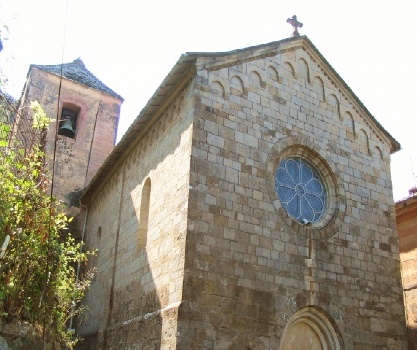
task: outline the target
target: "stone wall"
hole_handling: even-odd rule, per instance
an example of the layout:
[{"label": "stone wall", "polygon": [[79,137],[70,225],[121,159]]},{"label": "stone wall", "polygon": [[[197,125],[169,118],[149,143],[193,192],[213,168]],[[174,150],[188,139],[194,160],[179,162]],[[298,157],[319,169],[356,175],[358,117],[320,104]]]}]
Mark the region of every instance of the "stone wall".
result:
[{"label": "stone wall", "polygon": [[[316,55],[290,42],[277,54],[271,54],[259,48],[212,60],[201,57],[197,63],[196,100],[191,165],[190,191],[183,302],[179,311],[178,348],[278,348],[289,341],[285,334],[295,333],[290,326],[296,322],[291,317],[298,312],[318,315],[318,324],[323,324],[322,334],[331,334],[334,344],[347,349],[371,349],[406,348],[397,238],[390,174],[390,142],[352,94]],[[322,173],[329,193],[329,211],[323,221],[309,228],[290,218],[282,207],[274,190],[274,174],[279,161],[290,155],[305,157]],[[314,316],[300,316],[310,320]]]},{"label": "stone wall", "polygon": [[[113,171],[92,190],[85,202],[88,211],[86,228],[87,247],[98,249],[98,255],[89,263],[98,271],[84,304],[91,310],[77,331],[85,338],[84,348],[231,348],[278,349],[303,348],[307,344],[329,349],[401,349],[407,347],[394,210],[389,165],[393,141],[317,52],[304,38],[219,55],[196,54],[195,76],[186,88],[167,95],[164,103],[154,101],[152,118],[142,122],[134,141],[119,161],[113,161]],[[326,211],[322,218],[311,225],[302,224],[288,216],[275,191],[275,172],[279,163],[288,157],[303,158],[320,173],[328,195]],[[169,74],[161,94],[179,84]],[[184,79],[188,72],[182,71],[187,57],[173,70]]]},{"label": "stone wall", "polygon": [[4,321],[0,321],[0,350],[22,350],[31,349],[35,350],[42,349],[49,349],[58,350],[67,348],[56,341],[51,339],[47,333],[44,340],[42,330],[40,326],[34,326],[28,323],[17,320],[11,320],[7,323],[4,323]]},{"label": "stone wall", "polygon": [[86,348],[133,348],[174,348],[176,343],[177,311],[182,298],[183,274],[188,204],[189,178],[193,107],[192,89],[188,85],[158,111],[140,131],[135,143],[114,168],[113,174],[88,200],[88,214],[86,234],[87,247],[98,249],[98,255],[89,263],[98,269],[85,303],[90,310],[77,332],[87,340],[80,345]]},{"label": "stone wall", "polygon": [[406,312],[406,318],[409,336],[410,345],[410,349],[417,349],[417,197],[414,196],[398,202],[395,206],[398,229],[400,257],[401,262],[404,297]]}]

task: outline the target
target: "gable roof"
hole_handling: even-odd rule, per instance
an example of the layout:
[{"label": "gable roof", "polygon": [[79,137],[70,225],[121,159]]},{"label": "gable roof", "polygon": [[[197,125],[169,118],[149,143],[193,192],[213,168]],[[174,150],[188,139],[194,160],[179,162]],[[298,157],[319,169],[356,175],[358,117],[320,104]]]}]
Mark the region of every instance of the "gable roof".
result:
[{"label": "gable roof", "polygon": [[122,157],[124,153],[134,141],[139,131],[170,95],[178,84],[182,82],[187,75],[194,69],[197,59],[203,59],[206,64],[206,68],[216,63],[217,58],[230,56],[233,65],[238,61],[243,61],[253,55],[255,51],[260,53],[256,56],[263,57],[276,54],[280,52],[284,44],[298,41],[302,44],[306,44],[320,59],[329,69],[344,88],[350,93],[353,98],[386,137],[389,141],[391,145],[391,153],[398,151],[401,147],[398,141],[393,138],[368,110],[352,90],[340,76],[314,45],[306,36],[299,36],[269,43],[226,52],[188,52],[182,55],[137,117],[133,122],[109,156],[105,161],[84,191],[83,199],[103,180],[111,173],[113,167]]},{"label": "gable roof", "polygon": [[29,71],[34,67],[47,72],[61,76],[61,75],[66,78],[77,83],[87,86],[105,93],[106,94],[117,98],[123,101],[123,98],[107,86],[96,77],[86,68],[84,62],[79,58],[78,58],[72,62],[63,64],[53,65],[41,65],[31,64]]}]

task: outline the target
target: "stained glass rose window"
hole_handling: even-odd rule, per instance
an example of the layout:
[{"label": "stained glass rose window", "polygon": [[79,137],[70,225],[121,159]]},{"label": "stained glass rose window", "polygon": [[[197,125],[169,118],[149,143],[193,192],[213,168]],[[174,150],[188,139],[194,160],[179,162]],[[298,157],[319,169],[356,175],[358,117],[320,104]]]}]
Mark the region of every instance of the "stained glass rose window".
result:
[{"label": "stained glass rose window", "polygon": [[320,176],[316,170],[309,164],[302,159],[303,158],[287,158],[281,161],[275,175],[275,188],[279,199],[283,207],[291,217],[302,223],[313,223],[319,220],[325,213],[327,196],[326,189]]}]

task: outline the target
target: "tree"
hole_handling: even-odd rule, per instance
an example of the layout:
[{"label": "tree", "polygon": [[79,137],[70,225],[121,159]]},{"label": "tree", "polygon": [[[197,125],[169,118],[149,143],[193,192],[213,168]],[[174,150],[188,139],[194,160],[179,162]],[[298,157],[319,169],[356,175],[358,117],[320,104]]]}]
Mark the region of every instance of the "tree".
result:
[{"label": "tree", "polygon": [[[28,152],[24,152],[18,147],[10,147],[10,138],[11,126],[0,116],[0,241],[2,245],[0,253],[0,317],[6,322],[16,318],[34,324],[40,325],[44,331],[48,330],[48,336],[58,340],[70,348],[74,340],[66,330],[66,325],[69,318],[83,310],[73,307],[82,298],[89,283],[89,274],[81,279],[76,276],[76,265],[87,261],[87,253],[82,252],[82,243],[76,241],[67,231],[67,225],[70,220],[66,217],[59,201],[49,194],[50,185],[50,176],[46,171],[43,147],[49,121],[39,104],[32,104],[33,112],[33,131],[38,137],[38,143]],[[0,108],[1,113],[4,108]]]}]

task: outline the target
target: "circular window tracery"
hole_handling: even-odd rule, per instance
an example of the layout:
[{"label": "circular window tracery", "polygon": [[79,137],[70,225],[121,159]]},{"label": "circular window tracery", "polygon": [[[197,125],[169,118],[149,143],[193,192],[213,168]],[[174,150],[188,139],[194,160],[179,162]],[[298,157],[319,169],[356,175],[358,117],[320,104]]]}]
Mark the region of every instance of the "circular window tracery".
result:
[{"label": "circular window tracery", "polygon": [[[346,205],[344,186],[335,163],[327,149],[332,149],[332,145],[325,147],[318,145],[309,138],[301,136],[291,136],[280,140],[274,145],[269,153],[267,162],[268,176],[267,186],[270,197],[280,219],[293,231],[303,235],[307,235],[314,239],[324,239],[336,234],[344,220]],[[298,170],[298,175],[290,175],[294,170]],[[281,173],[282,179],[277,181],[277,174]],[[301,209],[304,204],[305,209]]]},{"label": "circular window tracery", "polygon": [[300,157],[293,157],[282,160],[277,169],[275,176],[275,188],[279,199],[283,207],[291,217],[304,224],[313,223],[321,219],[325,212],[327,200],[327,192],[323,182],[317,170]]}]

